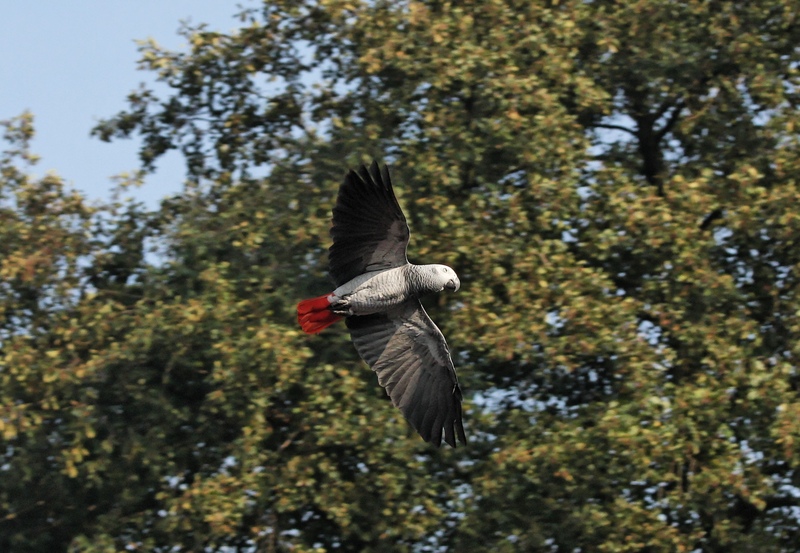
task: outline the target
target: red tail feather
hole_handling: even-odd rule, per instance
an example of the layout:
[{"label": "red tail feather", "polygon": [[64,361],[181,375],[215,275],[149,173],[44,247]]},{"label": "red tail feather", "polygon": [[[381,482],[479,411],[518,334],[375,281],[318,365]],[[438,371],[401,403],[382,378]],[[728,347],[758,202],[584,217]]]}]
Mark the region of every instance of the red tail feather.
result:
[{"label": "red tail feather", "polygon": [[335,314],[329,309],[330,305],[329,295],[325,295],[319,297],[300,301],[297,308],[298,316],[298,320],[304,332],[311,334],[317,333],[344,317]]}]

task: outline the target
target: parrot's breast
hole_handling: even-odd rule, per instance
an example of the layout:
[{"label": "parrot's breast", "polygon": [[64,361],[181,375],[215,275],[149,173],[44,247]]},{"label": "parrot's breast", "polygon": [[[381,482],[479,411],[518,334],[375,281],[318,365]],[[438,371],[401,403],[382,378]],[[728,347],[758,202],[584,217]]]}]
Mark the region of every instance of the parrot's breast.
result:
[{"label": "parrot's breast", "polygon": [[382,271],[360,275],[333,291],[334,303],[339,299],[346,304],[350,315],[363,315],[388,311],[404,302],[412,296],[406,273],[406,267],[400,267]]}]

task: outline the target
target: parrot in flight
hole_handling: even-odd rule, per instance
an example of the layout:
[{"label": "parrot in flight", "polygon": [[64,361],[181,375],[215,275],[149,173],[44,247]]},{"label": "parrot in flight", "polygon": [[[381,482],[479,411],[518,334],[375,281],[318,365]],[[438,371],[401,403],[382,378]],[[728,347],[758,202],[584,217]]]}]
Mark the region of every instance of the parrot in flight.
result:
[{"label": "parrot in flight", "polygon": [[337,287],[329,294],[298,302],[298,322],[306,333],[315,334],[344,317],[359,356],[374,370],[393,403],[425,441],[440,447],[442,438],[452,447],[456,447],[456,438],[466,445],[461,406],[462,396],[451,355],[443,334],[430,318],[419,301],[421,296],[446,290],[457,291],[461,284],[454,270],[446,265],[416,265],[408,263],[409,228],[394,193],[388,167],[373,162],[371,166],[349,171],[340,187],[333,213],[331,235],[333,242],[329,250],[329,271]]}]

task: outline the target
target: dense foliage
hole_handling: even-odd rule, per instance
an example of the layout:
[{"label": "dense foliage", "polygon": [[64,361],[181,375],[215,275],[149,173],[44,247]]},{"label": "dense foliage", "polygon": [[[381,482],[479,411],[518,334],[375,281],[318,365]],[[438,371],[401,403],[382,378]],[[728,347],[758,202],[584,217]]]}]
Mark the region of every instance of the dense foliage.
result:
[{"label": "dense foliage", "polygon": [[[800,540],[800,274],[798,103],[800,99],[800,26],[794,1],[458,1],[274,0],[242,12],[240,29],[227,34],[186,27],[187,50],[173,53],[152,42],[142,44],[142,67],[156,72],[167,93],[132,92],[128,109],[97,126],[100,139],[141,136],[143,169],[152,169],[161,154],[177,148],[186,158],[187,185],[154,211],[118,198],[91,205],[55,176],[29,177],[31,116],[8,121],[0,184],[0,311],[0,551],[543,551],[676,552],[795,551]],[[433,450],[410,430],[355,353],[343,328],[308,338],[295,325],[295,301],[329,291],[325,270],[330,208],[345,168],[374,158],[390,162],[412,230],[412,261],[449,263],[461,275],[462,290],[429,306],[449,341],[466,393],[467,448]]]}]

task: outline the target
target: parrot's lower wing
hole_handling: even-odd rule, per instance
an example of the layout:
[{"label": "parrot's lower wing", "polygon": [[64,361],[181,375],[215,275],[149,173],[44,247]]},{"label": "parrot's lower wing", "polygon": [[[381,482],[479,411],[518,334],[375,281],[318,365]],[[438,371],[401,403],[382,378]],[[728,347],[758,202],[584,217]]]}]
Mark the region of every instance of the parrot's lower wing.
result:
[{"label": "parrot's lower wing", "polygon": [[384,387],[394,404],[425,441],[440,445],[444,429],[444,439],[451,447],[456,447],[456,437],[466,445],[466,438],[463,426],[461,406],[462,396],[449,350],[444,337],[417,299],[410,299],[400,307],[390,312],[371,315],[347,317],[346,321],[356,348],[361,357],[377,373],[380,385]]}]

